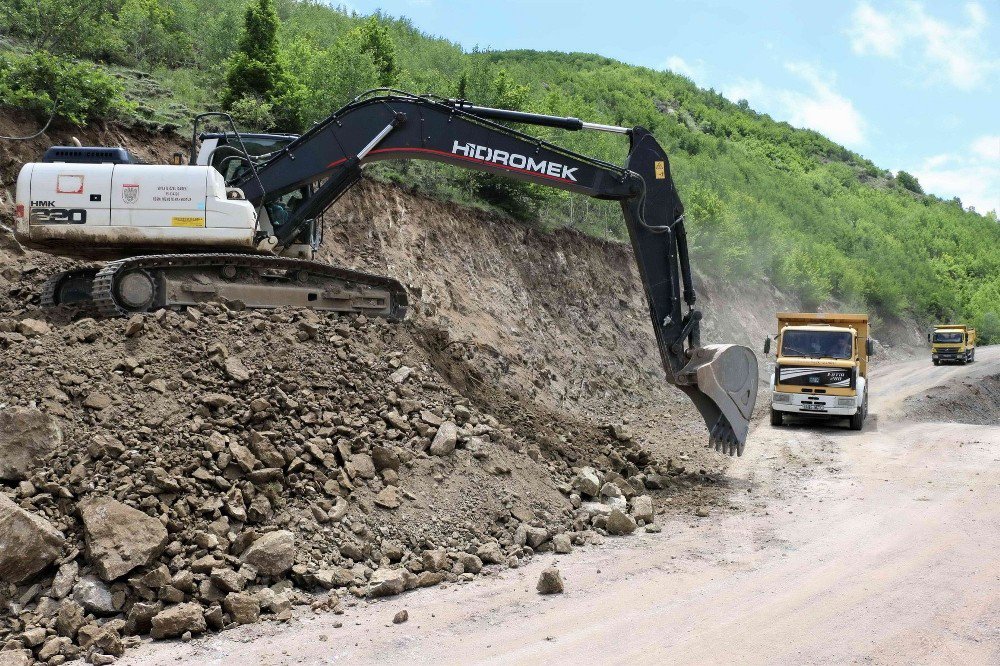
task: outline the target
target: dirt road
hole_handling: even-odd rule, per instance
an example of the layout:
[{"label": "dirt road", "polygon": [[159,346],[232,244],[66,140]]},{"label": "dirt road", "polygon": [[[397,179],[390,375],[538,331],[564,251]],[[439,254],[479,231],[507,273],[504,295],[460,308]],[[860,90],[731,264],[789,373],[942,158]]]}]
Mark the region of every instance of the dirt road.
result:
[{"label": "dirt road", "polygon": [[[837,428],[759,426],[745,456],[731,466],[734,494],[726,515],[665,519],[662,534],[607,540],[604,545],[560,557],[538,556],[528,566],[457,587],[440,587],[349,609],[345,615],[306,616],[287,625],[249,626],[194,643],[145,645],[121,662],[138,665],[193,663],[211,664],[537,662],[570,658],[575,663],[845,663],[1000,663],[1000,427],[928,422],[905,410],[904,400],[946,382],[1000,373],[1000,348],[982,348],[974,365],[935,368],[925,359],[885,366],[875,373],[872,411],[878,418],[860,434]],[[564,595],[542,597],[533,591],[539,570],[556,562],[568,588]],[[403,607],[409,610],[409,622],[393,626],[392,616]]]}]

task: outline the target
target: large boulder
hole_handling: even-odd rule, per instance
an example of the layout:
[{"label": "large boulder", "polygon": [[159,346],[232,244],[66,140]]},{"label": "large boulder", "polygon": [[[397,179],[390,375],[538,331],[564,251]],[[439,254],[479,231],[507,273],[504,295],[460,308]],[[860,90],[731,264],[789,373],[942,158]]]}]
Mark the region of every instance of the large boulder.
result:
[{"label": "large boulder", "polygon": [[51,564],[58,556],[65,538],[63,534],[42,517],[23,509],[0,492],[0,581],[15,583],[27,580]]},{"label": "large boulder", "polygon": [[430,454],[438,456],[443,456],[451,454],[456,449],[458,431],[456,424],[450,421],[444,421],[438,430],[432,442],[430,449]]},{"label": "large boulder", "polygon": [[201,634],[208,628],[201,605],[197,603],[192,602],[175,605],[160,612],[151,619],[151,634],[153,638],[158,639],[177,637],[189,631],[193,634]]},{"label": "large boulder", "polygon": [[85,576],[76,583],[73,589],[73,599],[89,612],[99,615],[115,615],[119,610],[115,603],[114,596],[110,589],[104,582],[93,576]]},{"label": "large boulder", "polygon": [[408,575],[413,576],[407,570],[400,568],[394,568],[384,567],[375,571],[372,575],[369,581],[368,596],[373,597],[382,597],[398,595],[407,589],[407,583]]},{"label": "large boulder", "polygon": [[614,508],[608,516],[605,528],[610,535],[622,536],[630,534],[637,529],[637,524],[633,518],[618,508]]},{"label": "large boulder", "polygon": [[11,481],[18,481],[26,479],[43,458],[62,444],[63,438],[61,430],[53,418],[37,409],[20,408],[0,409],[0,480]]},{"label": "large boulder", "polygon": [[647,523],[653,522],[655,515],[651,497],[647,495],[640,495],[633,498],[631,514],[635,520],[642,520]]},{"label": "large boulder", "polygon": [[260,574],[268,576],[277,576],[282,574],[293,566],[295,554],[295,542],[293,533],[286,530],[279,530],[264,534],[250,545],[242,555],[240,560],[254,566]]},{"label": "large boulder", "polygon": [[599,492],[601,484],[599,475],[595,469],[591,467],[582,467],[574,480],[573,486],[579,490],[581,494],[591,497],[596,497]]},{"label": "large boulder", "polygon": [[83,503],[80,510],[83,522],[87,556],[99,576],[107,582],[121,577],[134,569],[151,563],[162,553],[168,542],[168,532],[159,520],[110,498],[96,498]]},{"label": "large boulder", "polygon": [[223,600],[223,605],[225,609],[230,615],[236,624],[247,624],[257,622],[260,615],[260,603],[254,595],[246,592],[230,594]]}]

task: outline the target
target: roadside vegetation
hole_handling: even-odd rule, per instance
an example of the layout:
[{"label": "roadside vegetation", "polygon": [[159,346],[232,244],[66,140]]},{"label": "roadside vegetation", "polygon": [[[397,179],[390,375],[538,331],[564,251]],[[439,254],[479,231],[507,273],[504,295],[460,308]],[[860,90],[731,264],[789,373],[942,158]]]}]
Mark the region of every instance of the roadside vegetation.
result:
[{"label": "roadside vegetation", "polygon": [[[104,118],[179,129],[193,112],[226,107],[246,129],[301,131],[367,89],[383,86],[471,99],[480,104],[580,117],[596,122],[649,127],[672,154],[672,166],[686,209],[698,267],[711,275],[741,280],[767,275],[778,287],[798,295],[807,309],[835,298],[858,310],[872,309],[882,316],[910,315],[922,320],[964,320],[976,325],[985,341],[1000,341],[1000,228],[995,211],[983,214],[923,192],[917,178],[905,172],[893,174],[813,131],[796,129],[672,73],[628,65],[595,55],[577,53],[464,51],[458,45],[423,34],[407,19],[359,15],[312,0],[0,0],[0,99],[10,107],[29,110],[43,123],[54,110],[58,122],[81,124]],[[598,236],[622,240],[626,234],[616,206],[493,177],[425,163],[379,164],[373,171],[381,178],[462,203],[498,209],[521,220],[547,226],[572,226]],[[580,152],[621,163],[627,148],[620,136],[530,128],[532,132]]]}]

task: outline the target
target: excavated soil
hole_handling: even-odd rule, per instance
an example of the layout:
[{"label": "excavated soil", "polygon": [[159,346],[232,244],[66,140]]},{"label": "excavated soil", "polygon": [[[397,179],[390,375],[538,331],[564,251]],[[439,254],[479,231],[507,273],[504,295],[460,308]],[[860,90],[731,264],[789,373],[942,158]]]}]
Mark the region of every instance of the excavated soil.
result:
[{"label": "excavated soil", "polygon": [[[62,433],[53,449],[1,488],[21,509],[46,520],[64,536],[55,561],[31,579],[0,585],[0,645],[14,655],[57,663],[79,655],[102,663],[148,632],[153,614],[193,608],[216,630],[264,617],[286,620],[299,604],[338,609],[341,597],[391,594],[419,585],[468,581],[485,565],[519,566],[537,551],[563,550],[645,525],[636,497],[651,496],[654,515],[691,513],[726,504],[728,460],[705,448],[705,425],[683,395],[665,384],[630,248],[565,230],[548,233],[378,183],[364,182],[327,214],[323,260],[399,278],[412,291],[413,313],[404,324],[295,311],[240,311],[218,305],[120,320],[98,320],[85,308],[38,309],[39,289],[47,274],[76,264],[20,248],[9,232],[13,186],[20,163],[38,158],[49,144],[68,142],[74,131],[56,130],[38,141],[0,144],[3,213],[0,237],[0,413],[30,410]],[[81,506],[96,498],[112,499],[161,523],[168,535],[158,551],[123,576],[98,581],[101,557],[81,519]],[[768,284],[716,285],[699,280],[705,342],[738,342],[757,348],[773,327],[773,312],[797,307]],[[163,162],[185,146],[177,136],[128,131],[112,126],[75,133],[84,144],[123,145],[147,161]],[[295,544],[286,565],[272,573],[246,553],[287,533]],[[920,340],[914,327],[898,323],[883,344],[893,351]],[[14,135],[25,128],[18,118],[0,118],[0,132]],[[203,631],[205,622],[193,622],[170,636]],[[81,622],[60,621],[80,603]],[[111,599],[103,608],[93,600],[94,589]]]},{"label": "excavated soil", "polygon": [[994,426],[1000,423],[1000,374],[977,378],[955,378],[932,388],[922,395],[912,397],[906,400],[904,408],[910,417],[920,421],[952,422],[965,424]]}]

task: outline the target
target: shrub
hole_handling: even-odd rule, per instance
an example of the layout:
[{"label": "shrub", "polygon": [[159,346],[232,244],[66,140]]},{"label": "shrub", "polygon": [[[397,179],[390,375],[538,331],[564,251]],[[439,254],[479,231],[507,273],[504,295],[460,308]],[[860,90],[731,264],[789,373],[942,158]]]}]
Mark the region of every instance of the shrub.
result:
[{"label": "shrub", "polygon": [[111,76],[94,64],[82,63],[40,51],[23,56],[10,53],[0,53],[0,99],[6,106],[28,110],[42,120],[47,119],[55,106],[57,118],[66,120],[76,125],[82,125],[93,119],[119,115],[130,110],[132,106],[123,98],[121,85]]},{"label": "shrub", "polygon": [[917,178],[905,171],[899,171],[897,174],[897,180],[902,187],[914,193],[922,195],[924,192]]}]

